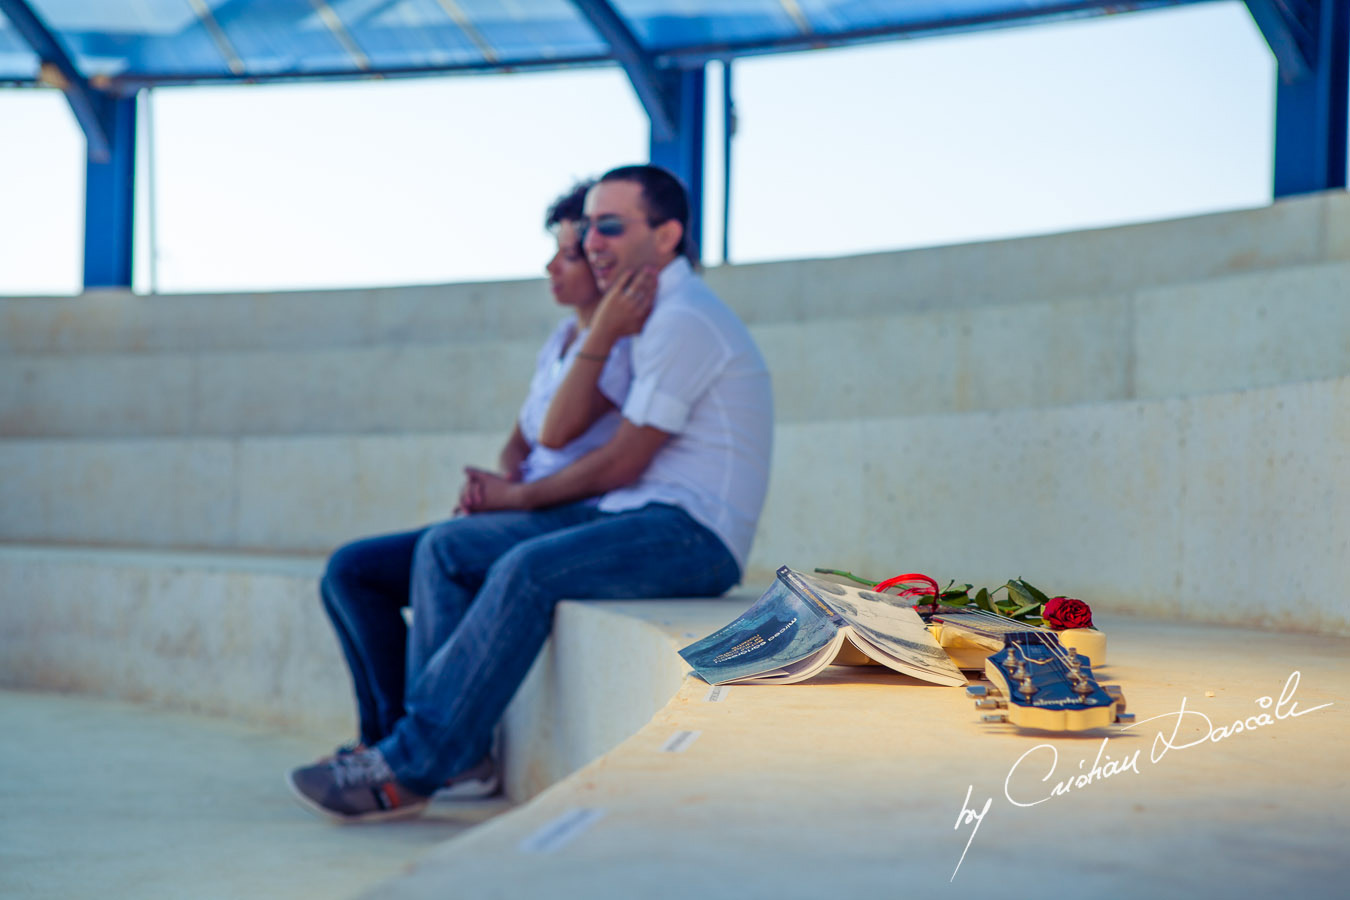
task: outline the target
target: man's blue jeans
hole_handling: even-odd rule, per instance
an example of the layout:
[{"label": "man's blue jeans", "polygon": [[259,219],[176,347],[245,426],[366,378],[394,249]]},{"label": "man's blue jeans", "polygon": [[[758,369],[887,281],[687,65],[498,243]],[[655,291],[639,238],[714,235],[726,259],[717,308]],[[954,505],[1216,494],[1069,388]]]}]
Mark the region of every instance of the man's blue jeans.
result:
[{"label": "man's blue jeans", "polygon": [[[621,513],[602,513],[591,504],[575,504],[539,511],[482,513],[454,519],[422,530],[364,540],[342,547],[331,559],[320,590],[353,676],[364,744],[378,745],[402,785],[429,795],[448,778],[477,764],[489,750],[492,732],[551,630],[554,606],[563,598],[608,599],[720,595],[739,580],[739,566],[718,537],[675,506],[656,504]],[[412,629],[405,629],[401,609],[410,602],[413,610]]]}]

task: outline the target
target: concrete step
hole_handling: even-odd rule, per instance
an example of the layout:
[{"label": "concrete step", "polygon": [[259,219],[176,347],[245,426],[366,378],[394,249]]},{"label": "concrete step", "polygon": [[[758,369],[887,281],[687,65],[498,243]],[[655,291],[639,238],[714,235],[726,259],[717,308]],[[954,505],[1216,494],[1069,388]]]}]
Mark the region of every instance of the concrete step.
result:
[{"label": "concrete step", "polygon": [[[760,323],[751,326],[774,375],[778,421],[801,422],[1031,407],[1183,395],[1332,377],[1350,372],[1350,261],[1270,269],[1123,294],[1048,300],[1019,300],[921,311]],[[507,431],[526,389],[543,331],[536,335],[357,347],[187,353],[47,354],[0,356],[0,434],[25,437],[309,435]]]},{"label": "concrete step", "polygon": [[773,373],[778,420],[795,423],[1030,408],[1186,396],[1350,375],[1350,261],[1273,269],[1131,292],[1048,300],[1022,300],[911,313],[823,319],[809,322],[761,324],[752,328]]},{"label": "concrete step", "polygon": [[[1017,575],[1060,592],[1147,611],[1254,625],[1286,622],[1287,610],[1243,589],[1275,578],[1307,628],[1350,634],[1350,614],[1338,599],[1350,567],[1350,375],[1335,379],[1184,398],[1091,404],[1045,409],[923,415],[778,426],[769,495],[749,564],[749,584],[784,563],[806,568],[822,565],[884,575],[913,570],[979,584],[998,584]],[[356,536],[408,528],[445,517],[455,501],[460,463],[491,460],[498,435],[206,440],[10,441],[0,444],[0,540],[322,554]]]},{"label": "concrete step", "polygon": [[129,547],[240,550],[276,553],[326,553],[343,541],[362,534],[403,529],[448,517],[456,504],[465,464],[493,465],[504,439],[505,432],[434,435],[206,438],[46,439],[0,441],[0,539]]},{"label": "concrete step", "polygon": [[[290,761],[288,768],[323,754],[356,734],[350,679],[317,594],[321,559],[234,554],[158,553],[91,548],[0,545],[0,594],[25,600],[0,606],[0,687],[74,693],[137,703],[146,707],[221,717],[310,739],[310,748]],[[729,622],[759,595],[754,591],[716,600],[560,603],[552,634],[504,715],[502,747],[506,794],[516,802],[527,800],[639,730],[679,687],[688,668],[672,650]],[[275,786],[286,768],[277,767]]]},{"label": "concrete step", "polygon": [[266,897],[292,900],[353,897],[402,873],[423,854],[512,807],[504,798],[468,803],[434,803],[425,818],[368,829],[329,827],[295,802],[282,782],[285,772],[333,749],[329,737],[94,698],[0,689],[0,712],[11,740],[0,741],[0,766],[6,774],[6,814],[0,818],[0,895],[16,900],[134,897],[140,900],[233,900],[240,897]]},{"label": "concrete step", "polygon": [[[667,898],[753,896],[802,898],[842,891],[859,896],[892,896],[897,882],[927,894],[952,889],[999,895],[1011,883],[1068,886],[1081,898],[1164,897],[1335,896],[1345,877],[1338,856],[1350,818],[1327,782],[1327,748],[1342,739],[1348,666],[1346,639],[1102,615],[1114,662],[1101,675],[1120,684],[1139,722],[1133,729],[1063,736],[985,724],[958,688],[933,688],[884,670],[835,668],[808,682],[784,687],[731,687],[709,703],[707,686],[686,673],[674,649],[727,620],[738,602],[562,604],[551,648],[531,676],[557,669],[549,691],[522,686],[548,715],[531,721],[570,727],[570,740],[600,747],[599,756],[522,804],[437,804],[425,819],[366,828],[334,828],[302,810],[287,795],[280,773],[330,748],[324,737],[81,697],[0,690],[0,714],[17,739],[0,743],[0,764],[15,785],[0,823],[0,892],[13,897],[446,897]],[[626,733],[613,727],[617,706],[657,701]],[[1109,822],[1111,837],[1046,864],[1044,848],[1076,846]],[[641,665],[647,674],[639,691],[624,678]],[[126,646],[131,664],[145,644]],[[682,732],[681,753],[665,749]],[[1266,600],[1264,584],[1247,590]]]},{"label": "concrete step", "polygon": [[387,345],[372,348],[97,355],[53,354],[0,357],[0,435],[31,437],[91,437],[355,434],[495,430],[508,434],[527,388],[545,332],[535,340],[489,339],[471,343]]},{"label": "concrete step", "polygon": [[[999,303],[1127,294],[1137,290],[1273,268],[1350,259],[1350,195],[1339,191],[1278,201],[1268,207],[1145,224],[1045,236],[847,257],[718,267],[707,271],[708,282],[749,322],[815,321],[837,317],[953,309]],[[123,292],[93,292],[77,298],[0,298],[0,354],[161,352],[180,353],[232,350],[289,350],[528,337],[542,332],[556,319],[541,280],[337,291],[142,297]]]},{"label": "concrete step", "polygon": [[342,658],[318,599],[317,584],[323,558],[258,554],[161,552],[83,547],[26,546],[0,544],[0,565],[6,597],[24,599],[0,607],[0,685],[27,689],[81,693],[202,715],[211,715],[333,740],[333,747],[355,734],[354,711]]},{"label": "concrete step", "polygon": [[185,353],[246,350],[304,350],[453,341],[473,342],[487,338],[525,338],[548,329],[558,316],[549,304],[546,284],[540,279],[407,287],[238,294],[136,295],[128,291],[100,290],[69,298],[0,298],[0,353]]},{"label": "concrete step", "polygon": [[1350,193],[1334,191],[1279,201],[1268,207],[1135,225],[1025,238],[839,258],[723,267],[709,271],[708,280],[747,322],[816,321],[838,317],[955,309],[1015,303],[1129,294],[1138,291],[1269,269],[1333,261],[1350,261]]},{"label": "concrete step", "polygon": [[[1173,620],[1102,617],[1114,661],[1105,677],[1122,685],[1137,726],[1065,735],[985,724],[959,688],[937,688],[883,671],[836,668],[810,681],[786,686],[732,686],[718,702],[707,702],[708,687],[694,676],[640,732],[532,801],[426,854],[409,872],[365,895],[386,900],[457,898],[776,898],[942,896],[1039,896],[1047,890],[1083,899],[1334,896],[1344,888],[1343,839],[1350,817],[1329,780],[1327,749],[1342,740],[1349,670],[1346,639],[1178,624]],[[1279,701],[1286,716],[1249,724]],[[1277,702],[1296,668],[1293,692]],[[665,749],[684,732],[680,753]]]}]

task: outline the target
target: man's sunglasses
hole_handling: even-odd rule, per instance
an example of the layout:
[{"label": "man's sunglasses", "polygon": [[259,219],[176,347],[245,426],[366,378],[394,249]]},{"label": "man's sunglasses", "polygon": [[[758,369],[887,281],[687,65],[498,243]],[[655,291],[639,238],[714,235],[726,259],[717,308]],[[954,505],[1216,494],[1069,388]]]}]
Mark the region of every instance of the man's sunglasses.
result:
[{"label": "man's sunglasses", "polygon": [[613,214],[599,216],[593,219],[585,218],[579,220],[578,227],[581,243],[585,241],[588,234],[592,228],[604,237],[615,238],[622,236],[625,232],[627,226],[621,216]]}]

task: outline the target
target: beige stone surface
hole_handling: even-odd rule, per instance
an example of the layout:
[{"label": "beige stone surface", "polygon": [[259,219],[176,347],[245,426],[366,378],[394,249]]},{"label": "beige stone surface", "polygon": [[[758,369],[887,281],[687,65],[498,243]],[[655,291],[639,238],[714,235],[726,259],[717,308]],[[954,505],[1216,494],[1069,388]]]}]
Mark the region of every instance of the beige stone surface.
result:
[{"label": "beige stone surface", "polygon": [[1109,609],[1232,623],[1272,624],[1282,615],[1253,584],[1268,585],[1300,612],[1288,626],[1350,635],[1350,613],[1339,587],[1350,579],[1350,378],[1159,401],[811,424],[778,429],[769,495],[749,565],[762,578],[779,565],[840,567],[879,578],[909,570],[990,587],[1019,576],[1056,593],[1085,597]]},{"label": "beige stone surface", "polygon": [[1142,398],[1167,397],[1261,387],[1344,375],[1350,355],[1350,263],[1340,261],[1154,288],[1136,293],[1133,306],[1134,355],[1134,396]]},{"label": "beige stone surface", "polygon": [[401,872],[420,854],[509,807],[503,799],[449,805],[437,802],[425,818],[368,829],[328,825],[294,802],[283,782],[285,772],[333,749],[312,735],[92,698],[0,690],[0,803],[0,896],[21,900],[103,900],[108,897],[150,900],[349,897]]},{"label": "beige stone surface", "polygon": [[[409,874],[369,891],[370,897],[561,898],[685,898],[961,895],[1032,897],[1061,894],[1084,898],[1332,896],[1344,892],[1343,851],[1350,815],[1346,813],[1350,688],[1347,640],[1103,616],[1113,663],[1101,674],[1122,686],[1139,725],[1068,737],[982,723],[959,689],[935,687],[873,669],[834,669],[816,681],[781,687],[732,687],[721,702],[706,702],[707,686],[694,678],[634,737],[531,802],[428,853]],[[552,850],[530,852],[542,831],[576,810],[596,810],[600,817]],[[698,733],[682,752],[662,752],[667,741],[682,730]],[[1241,733],[1232,728],[1264,711],[1271,721]],[[1055,785],[1079,775],[1091,779],[1056,796]],[[959,823],[965,808],[984,814],[978,828]],[[1114,761],[1113,775],[1090,774]]]},{"label": "beige stone surface", "polygon": [[[778,427],[768,504],[750,562],[751,585],[782,564],[841,566],[871,573],[918,569],[974,583],[996,583],[1016,575],[1117,608],[1258,625],[1268,620],[1261,598],[1242,593],[1247,585],[1276,580],[1297,600],[1308,628],[1350,633],[1338,586],[1350,580],[1346,385],[1350,375],[1350,262],[1341,244],[1350,227],[1350,195],[1334,192],[1259,209],[1095,231],[829,260],[806,260],[715,269],[707,277],[750,322],[775,376]],[[437,287],[168,298],[105,293],[68,300],[0,300],[0,542],[322,555],[347,539],[439,521],[453,508],[465,464],[490,464],[509,429],[535,343],[558,317],[537,280]]]},{"label": "beige stone surface", "polygon": [[[1350,376],[1262,389],[1158,400],[963,414],[941,414],[779,426],[767,502],[745,582],[752,587],[782,564],[846,568],[880,577],[905,570],[989,586],[1019,575],[1056,592],[1091,598],[1109,608],[1236,623],[1270,624],[1265,595],[1248,593],[1251,584],[1275,584],[1298,604],[1304,629],[1350,634],[1350,615],[1339,589],[1350,577]],[[460,465],[492,458],[498,435],[255,438],[232,441],[0,442],[0,535],[9,540],[322,553],[357,536],[408,528],[446,516],[458,487]],[[158,502],[145,502],[150,484]]]},{"label": "beige stone surface", "polygon": [[[1350,262],[1337,261],[1240,272],[1232,275],[1112,292],[1101,289],[1067,297],[1020,297],[1018,287],[974,305],[953,293],[934,308],[913,309],[906,302],[849,315],[835,308],[833,295],[822,296],[813,316],[750,324],[774,377],[779,423],[1049,406],[1191,395],[1332,377],[1350,372],[1346,294],[1350,284]],[[536,332],[518,337],[519,325],[498,335],[467,342],[457,328],[359,347],[270,347],[247,349],[0,354],[0,435],[36,438],[433,433],[507,429],[527,386],[539,344],[560,316],[543,301]],[[465,305],[460,314],[470,324],[478,307]]]},{"label": "beige stone surface", "polygon": [[[1350,736],[1350,640],[1099,615],[1112,647],[1100,680],[1119,683],[1140,722],[1130,729],[1064,736],[984,724],[959,689],[933,687],[879,669],[835,668],[812,682],[782,687],[730,687],[719,702],[708,702],[708,686],[686,673],[674,650],[735,617],[751,597],[717,601],[565,603],[551,648],[536,668],[533,700],[516,710],[536,728],[508,734],[508,744],[553,741],[559,758],[602,754],[531,801],[467,831],[505,804],[438,805],[429,820],[399,825],[342,828],[314,819],[288,798],[280,774],[331,747],[332,738],[314,731],[252,725],[79,697],[0,691],[0,764],[9,775],[0,785],[0,892],[14,897],[486,897],[621,898],[886,896],[954,890],[1025,897],[1057,892],[1090,898],[1328,896],[1341,892],[1347,789],[1345,740]],[[593,809],[600,817],[551,849],[522,849],[564,815]],[[1056,784],[1137,755],[1134,766],[1051,795]],[[679,732],[697,732],[680,753],[662,751]],[[978,828],[958,822],[964,809],[984,813]],[[183,688],[210,686],[184,672]],[[518,747],[512,765],[535,765]]]},{"label": "beige stone surface", "polygon": [[557,317],[546,301],[546,286],[541,278],[522,281],[243,294],[137,295],[125,291],[101,290],[70,298],[0,298],[0,349],[17,354],[76,352],[174,352],[353,347],[389,342],[420,343],[430,337],[474,342],[485,338],[528,337],[549,328]]}]

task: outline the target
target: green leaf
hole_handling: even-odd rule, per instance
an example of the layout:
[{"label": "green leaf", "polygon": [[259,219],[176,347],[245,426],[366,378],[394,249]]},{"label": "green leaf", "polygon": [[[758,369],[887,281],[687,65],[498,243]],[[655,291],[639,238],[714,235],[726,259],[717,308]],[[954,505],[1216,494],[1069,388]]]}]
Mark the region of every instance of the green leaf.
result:
[{"label": "green leaf", "polygon": [[1029,595],[1032,600],[1040,604],[1046,603],[1050,598],[1036,587],[1025,581],[1020,578],[1016,580],[1021,589]]},{"label": "green leaf", "polygon": [[1024,606],[1036,602],[1030,593],[1024,590],[1022,583],[1016,580],[1010,580],[1006,585],[1009,597],[1009,601],[1000,601],[1009,603],[1014,608]]},{"label": "green leaf", "polygon": [[1011,618],[1027,620],[1023,618],[1028,614],[1039,611],[1040,604],[1036,603],[1032,603],[1021,607],[1011,614]]}]

